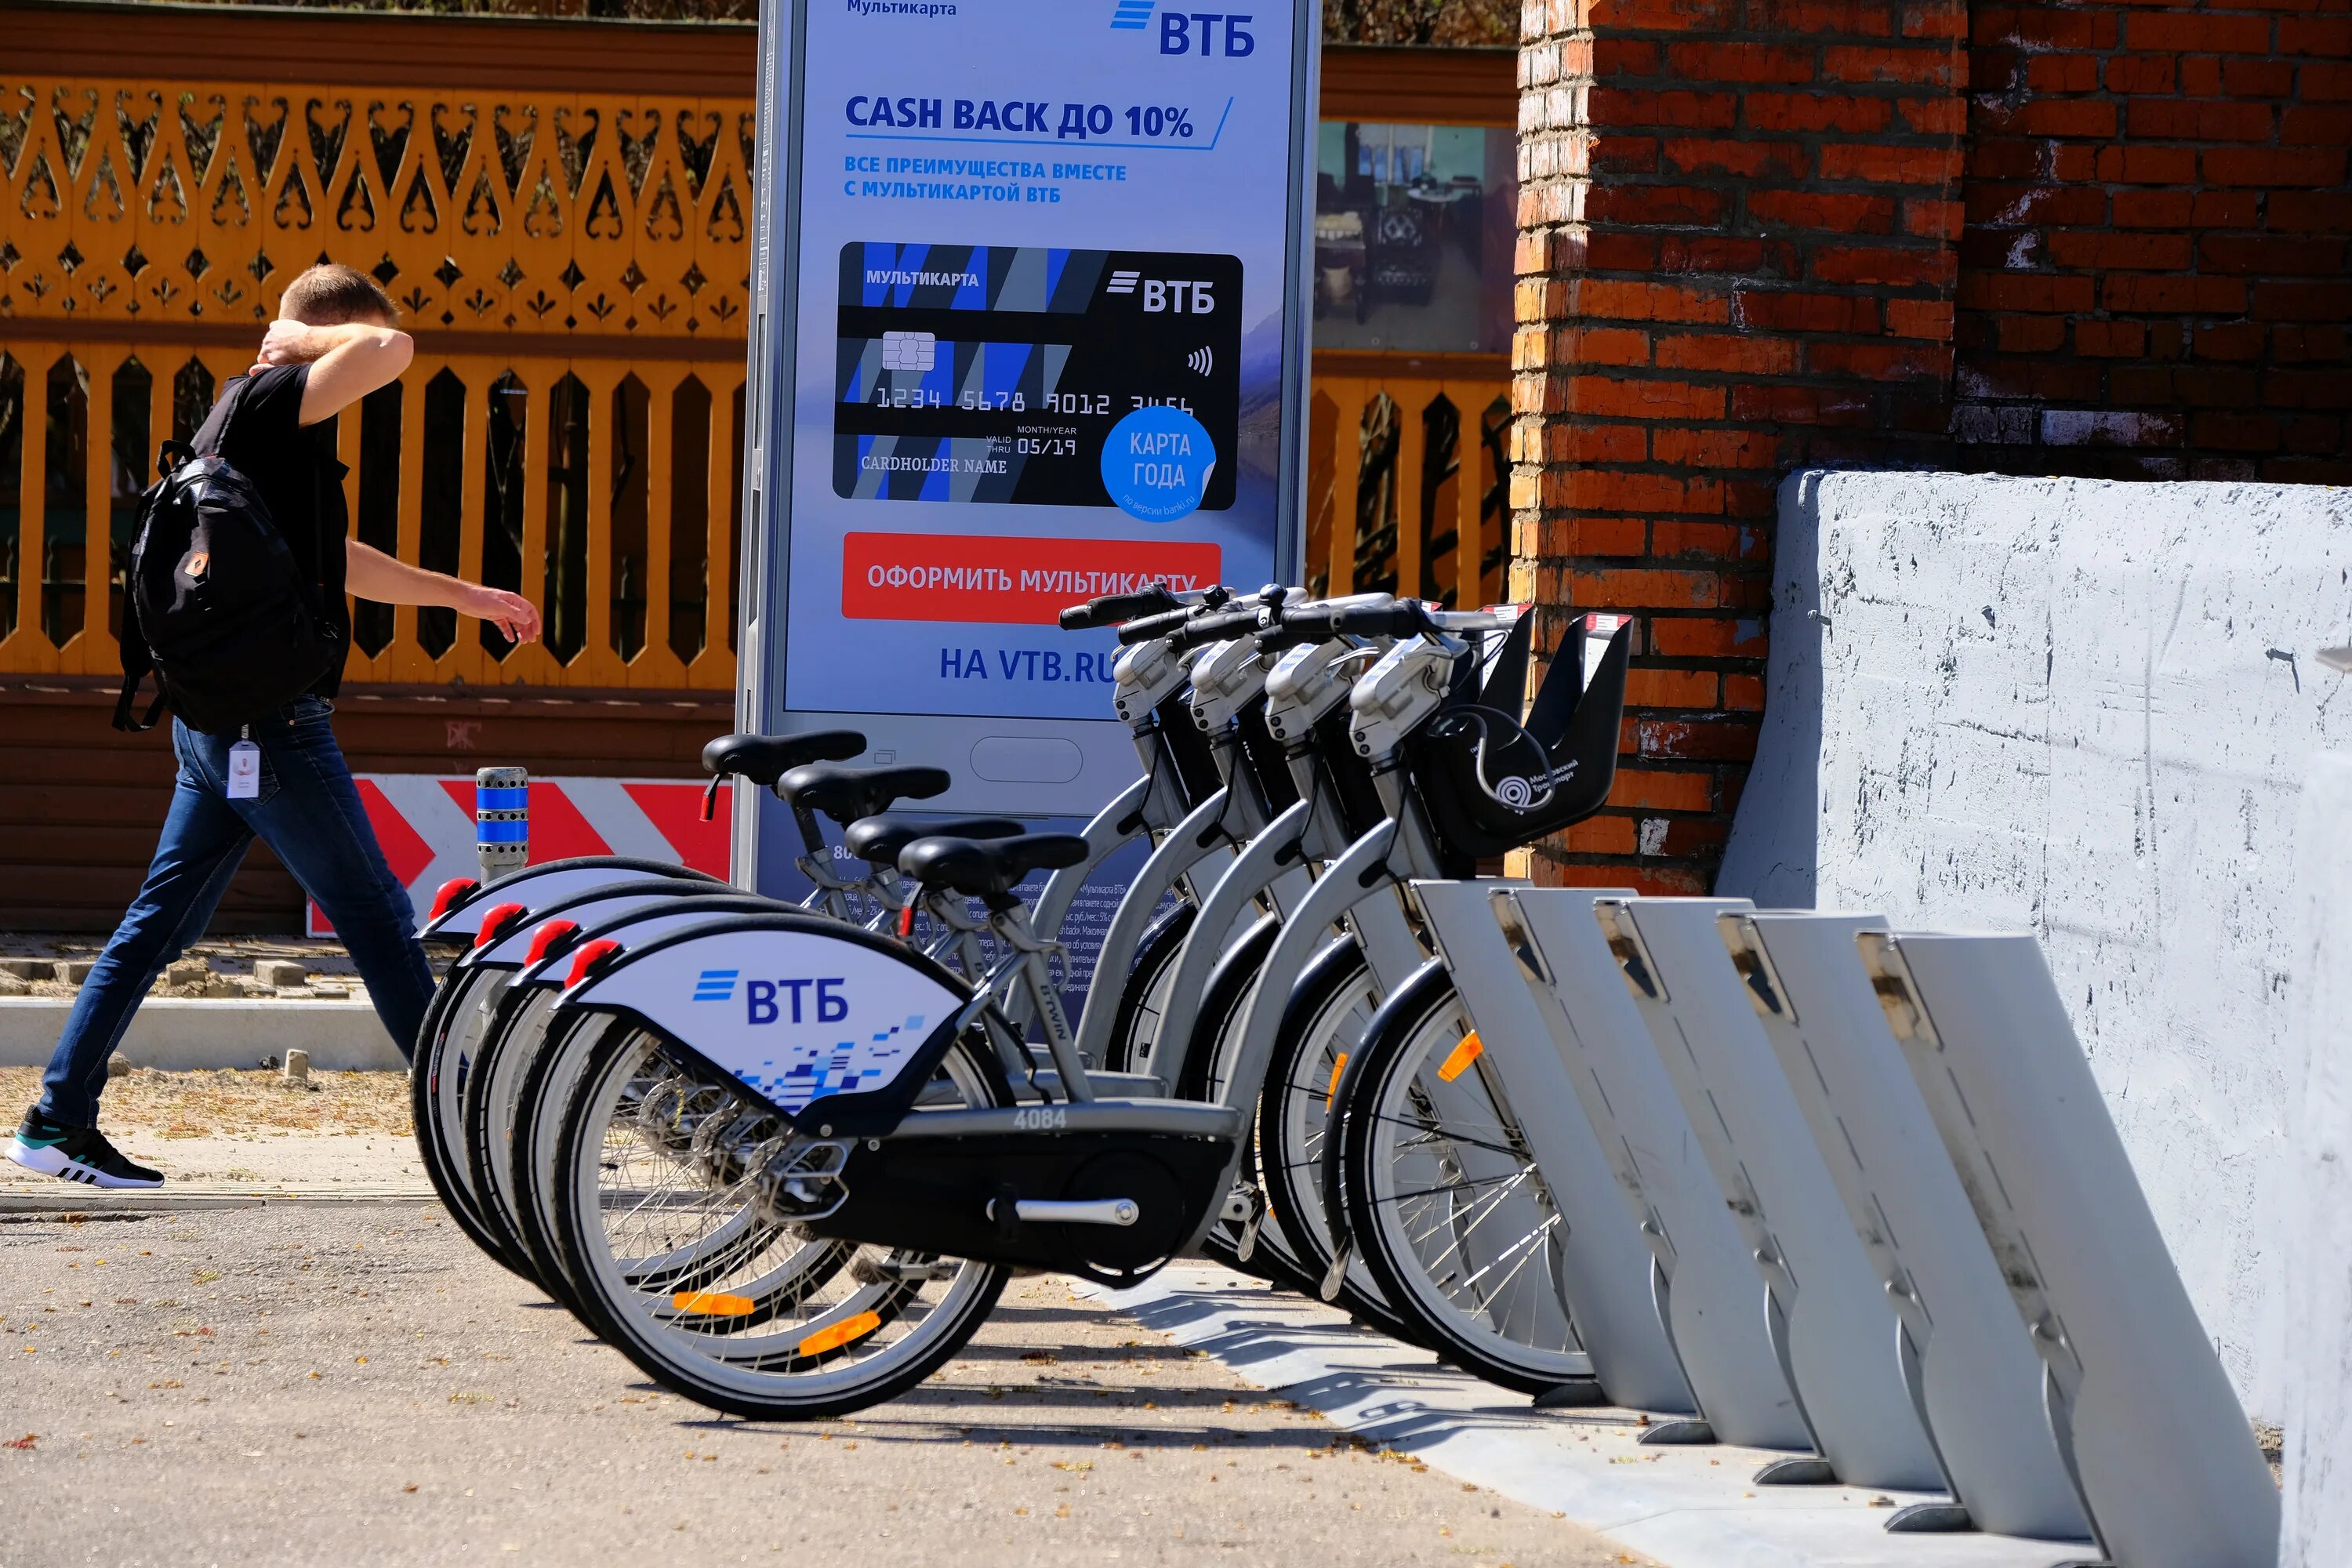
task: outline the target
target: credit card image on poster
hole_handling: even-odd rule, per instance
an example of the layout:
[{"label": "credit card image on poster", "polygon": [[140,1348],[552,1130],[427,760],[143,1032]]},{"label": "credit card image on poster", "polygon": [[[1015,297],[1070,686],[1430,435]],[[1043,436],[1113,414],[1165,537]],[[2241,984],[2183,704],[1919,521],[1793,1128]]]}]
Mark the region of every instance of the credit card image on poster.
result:
[{"label": "credit card image on poster", "polygon": [[1102,447],[1114,425],[1139,406],[1179,406],[1200,422],[1216,450],[1200,510],[1227,510],[1234,500],[1240,395],[1243,267],[1236,257],[1213,254],[853,242],[841,249],[834,476],[835,494],[847,499],[1113,506],[1102,477]]}]

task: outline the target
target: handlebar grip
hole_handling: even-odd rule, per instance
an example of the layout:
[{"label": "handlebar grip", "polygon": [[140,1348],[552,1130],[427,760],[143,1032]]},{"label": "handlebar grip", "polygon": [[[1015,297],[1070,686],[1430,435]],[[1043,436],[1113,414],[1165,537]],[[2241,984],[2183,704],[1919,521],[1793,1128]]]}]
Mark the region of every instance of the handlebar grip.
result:
[{"label": "handlebar grip", "polygon": [[1147,588],[1131,593],[1100,596],[1082,604],[1063,609],[1056,617],[1062,630],[1077,630],[1106,626],[1142,616],[1179,609],[1181,605],[1165,583],[1157,583]]},{"label": "handlebar grip", "polygon": [[1259,645],[1268,651],[1345,636],[1402,637],[1423,634],[1435,629],[1424,605],[1415,600],[1400,600],[1385,605],[1309,605],[1287,613],[1278,624],[1259,633]]},{"label": "handlebar grip", "polygon": [[1193,618],[1173,630],[1173,639],[1179,647],[1187,648],[1255,633],[1260,625],[1260,611],[1255,607],[1222,612]]},{"label": "handlebar grip", "polygon": [[1118,626],[1117,637],[1121,645],[1129,646],[1175,632],[1195,615],[1192,608],[1181,608],[1127,621]]}]

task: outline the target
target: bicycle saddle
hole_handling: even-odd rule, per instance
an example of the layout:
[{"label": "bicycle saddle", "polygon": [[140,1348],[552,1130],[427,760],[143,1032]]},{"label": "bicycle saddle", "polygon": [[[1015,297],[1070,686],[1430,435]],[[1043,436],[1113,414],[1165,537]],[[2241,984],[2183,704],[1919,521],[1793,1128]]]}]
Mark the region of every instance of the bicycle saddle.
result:
[{"label": "bicycle saddle", "polygon": [[901,872],[926,887],[941,887],[983,900],[992,909],[1005,910],[1018,902],[1010,889],[1033,869],[1066,868],[1083,861],[1090,850],[1085,838],[1076,834],[1035,833],[1003,838],[984,840],[958,837],[931,837],[916,839],[901,852],[898,862]]},{"label": "bicycle saddle", "polygon": [[878,815],[898,800],[929,798],[944,793],[950,785],[950,776],[942,769],[925,766],[849,767],[825,763],[811,763],[791,768],[777,783],[778,793],[797,810],[819,811],[845,827],[860,819]]},{"label": "bicycle saddle", "polygon": [[853,731],[828,731],[790,735],[730,734],[708,742],[701,754],[702,764],[711,774],[740,776],[761,785],[772,786],[784,773],[803,765],[831,760],[845,760],[860,754],[867,746],[865,735]]},{"label": "bicycle saddle", "polygon": [[857,820],[845,830],[844,844],[849,855],[873,863],[895,866],[904,847],[921,837],[944,836],[982,839],[1003,838],[1024,833],[1026,825],[1013,818],[995,816],[943,817],[927,814],[887,812]]}]

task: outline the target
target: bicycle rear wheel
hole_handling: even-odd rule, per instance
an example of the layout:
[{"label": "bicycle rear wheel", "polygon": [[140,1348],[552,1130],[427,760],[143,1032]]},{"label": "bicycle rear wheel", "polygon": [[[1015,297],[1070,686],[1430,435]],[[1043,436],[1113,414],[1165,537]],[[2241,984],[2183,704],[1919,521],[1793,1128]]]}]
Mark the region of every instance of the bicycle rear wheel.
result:
[{"label": "bicycle rear wheel", "polygon": [[429,1010],[411,1065],[411,1100],[414,1132],[429,1183],[461,1232],[505,1268],[516,1268],[497,1229],[485,1222],[470,1184],[470,1160],[464,1142],[463,1093],[476,1046],[488,1016],[510,978],[510,972],[467,965],[453,969]]},{"label": "bicycle rear wheel", "polygon": [[[814,1420],[865,1408],[912,1387],[950,1359],[992,1310],[1007,1274],[1001,1266],[802,1236],[797,1226],[759,1221],[760,1163],[780,1130],[772,1111],[735,1086],[698,1083],[694,1107],[676,1103],[683,1070],[656,1037],[633,1027],[613,1027],[591,1048],[570,1094],[558,1142],[554,1238],[592,1327],[656,1381],[704,1405],[756,1419]],[[1008,1104],[1011,1097],[993,1053],[983,1043],[960,1039],[941,1065],[925,1103],[977,1107]]]},{"label": "bicycle rear wheel", "polygon": [[1423,1342],[1447,1361],[1497,1384],[1532,1394],[1591,1378],[1591,1371],[1559,1289],[1561,1217],[1447,972],[1433,965],[1403,989],[1367,1041],[1341,1100],[1341,1184],[1353,1236],[1387,1302],[1418,1324]]},{"label": "bicycle rear wheel", "polygon": [[531,1047],[541,1036],[562,993],[553,986],[534,986],[520,990],[509,987],[501,994],[488,1026],[484,1029],[468,1068],[461,1098],[467,1178],[482,1227],[494,1237],[501,1262],[529,1279],[539,1275],[520,1232],[511,1142],[516,1105]]}]

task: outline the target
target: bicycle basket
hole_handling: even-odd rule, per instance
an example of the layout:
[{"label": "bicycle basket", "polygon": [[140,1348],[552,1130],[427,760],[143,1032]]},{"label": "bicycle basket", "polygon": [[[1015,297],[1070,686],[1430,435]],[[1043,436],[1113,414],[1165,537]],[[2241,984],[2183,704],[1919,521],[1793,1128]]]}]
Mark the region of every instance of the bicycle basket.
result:
[{"label": "bicycle basket", "polygon": [[[1497,707],[1472,703],[1443,712],[1414,739],[1416,784],[1449,859],[1487,859],[1551,835],[1601,809],[1613,782],[1631,632],[1630,619],[1583,616],[1546,672],[1526,726]],[[1596,646],[1601,649],[1586,679],[1587,660]]]}]

